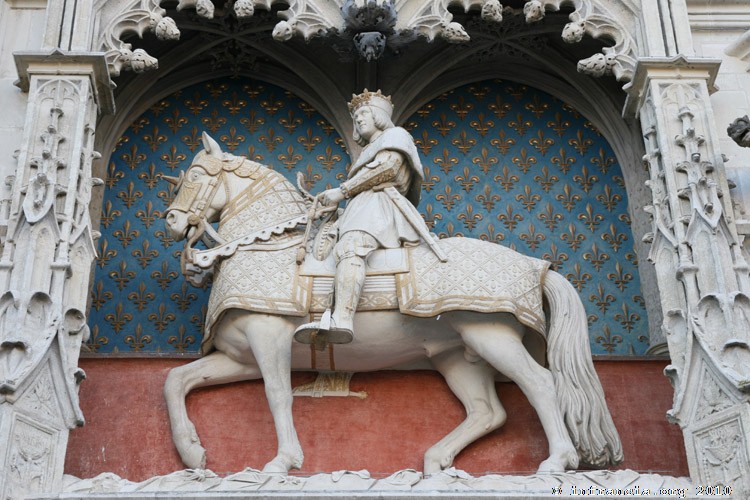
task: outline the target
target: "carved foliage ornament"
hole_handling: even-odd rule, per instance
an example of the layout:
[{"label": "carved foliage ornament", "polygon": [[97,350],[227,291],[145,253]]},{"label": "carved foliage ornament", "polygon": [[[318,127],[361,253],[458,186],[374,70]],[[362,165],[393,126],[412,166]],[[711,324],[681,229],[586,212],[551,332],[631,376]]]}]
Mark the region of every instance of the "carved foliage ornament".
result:
[{"label": "carved foliage ornament", "polygon": [[26,421],[26,419],[20,418],[14,423],[17,430],[9,446],[9,470],[6,477],[8,481],[7,498],[22,498],[27,496],[30,491],[44,491],[44,487],[50,487],[50,466],[53,459],[53,453],[55,437],[48,430]]},{"label": "carved foliage ornament", "polygon": [[[312,37],[344,33],[352,39],[361,56],[368,60],[377,59],[383,52],[387,37],[389,42],[405,43],[417,36],[426,37],[430,42],[439,36],[450,43],[466,43],[471,38],[462,24],[454,21],[447,7],[459,4],[467,13],[470,9],[479,8],[482,21],[502,23],[504,9],[499,0],[461,0],[457,2],[446,0],[405,0],[398,2],[386,0],[231,0],[225,6],[228,12],[240,19],[251,17],[257,8],[269,10],[277,3],[289,6],[277,14],[281,19],[273,29],[272,36],[277,41],[287,41],[296,35],[308,40]],[[578,71],[593,76],[614,75],[619,81],[632,79],[636,60],[634,41],[626,27],[599,2],[592,0],[527,0],[522,8],[526,23],[538,22],[544,18],[546,11],[558,11],[563,3],[573,4],[574,9],[561,35],[566,43],[578,43],[586,34],[595,38],[605,37],[614,41],[614,45],[604,48],[602,52],[578,62]],[[117,76],[122,69],[141,72],[158,67],[158,61],[141,49],[132,50],[132,45],[121,41],[122,36],[132,33],[142,36],[147,31],[153,31],[159,40],[176,40],[181,35],[175,23],[159,5],[161,0],[130,0],[106,28],[100,42],[100,47],[106,54],[112,76]],[[194,9],[199,16],[209,19],[214,17],[216,10],[212,0],[180,0],[176,10]]]},{"label": "carved foliage ornament", "polygon": [[695,435],[696,446],[705,451],[699,465],[701,472],[701,477],[707,484],[724,485],[740,485],[746,481],[744,472],[748,470],[749,463],[747,453],[741,442],[743,433],[742,422],[738,419],[734,419],[718,425],[713,426]]},{"label": "carved foliage ornament", "polygon": [[166,11],[159,6],[160,0],[131,0],[121,5],[121,13],[114,18],[104,30],[99,41],[100,50],[104,52],[109,68],[111,76],[118,76],[123,69],[138,73],[158,67],[158,61],[141,49],[132,50],[132,45],[121,40],[124,36],[130,34],[137,34],[140,38],[148,31],[153,31],[159,40],[176,40],[180,38],[180,33],[173,19],[165,16]]}]

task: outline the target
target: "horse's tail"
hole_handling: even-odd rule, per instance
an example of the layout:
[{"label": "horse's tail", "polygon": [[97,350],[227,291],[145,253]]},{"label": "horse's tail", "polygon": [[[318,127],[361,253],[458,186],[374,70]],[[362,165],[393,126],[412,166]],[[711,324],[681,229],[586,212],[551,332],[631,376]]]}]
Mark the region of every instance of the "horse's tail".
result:
[{"label": "horse's tail", "polygon": [[558,399],[571,438],[583,463],[600,468],[622,462],[623,454],[620,439],[606,404],[602,387],[593,366],[589,341],[586,313],[576,290],[564,277],[553,271],[546,273],[544,284],[544,293],[550,309],[550,323],[547,336],[547,353],[549,368],[553,376]]}]

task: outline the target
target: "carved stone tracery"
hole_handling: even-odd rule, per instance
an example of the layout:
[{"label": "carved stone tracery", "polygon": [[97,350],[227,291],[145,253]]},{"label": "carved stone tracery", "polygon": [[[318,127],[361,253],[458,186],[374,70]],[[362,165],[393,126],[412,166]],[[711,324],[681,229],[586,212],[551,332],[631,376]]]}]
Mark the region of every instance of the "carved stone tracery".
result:
[{"label": "carved stone tracery", "polygon": [[0,442],[10,443],[0,460],[0,494],[5,498],[20,498],[30,493],[54,490],[61,480],[68,429],[84,424],[77,395],[77,385],[85,376],[77,366],[81,342],[87,333],[84,313],[88,297],[88,277],[95,252],[93,242],[94,234],[88,213],[92,186],[98,183],[91,175],[91,162],[98,154],[93,149],[93,135],[98,109],[111,109],[112,99],[105,77],[98,71],[106,68],[102,55],[70,55],[54,50],[50,53],[16,53],[21,87],[29,91],[26,138],[19,152],[6,236],[0,261],[0,280],[5,288],[0,301]]},{"label": "carved stone tracery", "polygon": [[[674,404],[667,417],[681,426],[686,437],[688,461],[693,479],[704,484],[731,485],[737,493],[747,494],[749,485],[736,471],[746,466],[750,435],[744,424],[750,416],[748,409],[748,369],[750,358],[750,300],[746,294],[748,287],[748,266],[742,255],[727,194],[728,186],[714,126],[711,121],[708,93],[714,74],[710,62],[677,59],[642,62],[634,79],[633,90],[638,89],[639,110],[647,151],[644,162],[650,172],[648,184],[653,196],[653,204],[646,209],[652,216],[652,232],[648,237],[652,244],[649,259],[656,265],[662,305],[666,313],[664,325],[672,362],[665,370],[675,389]],[[663,70],[668,67],[680,74],[676,76]]]},{"label": "carved stone tracery", "polygon": [[[457,4],[446,0],[404,0],[400,1],[386,0],[293,0],[278,15],[281,19],[272,30],[272,38],[283,43],[298,35],[307,41],[314,37],[335,36],[348,38],[363,58],[370,62],[382,55],[386,45],[400,46],[420,36],[432,41],[439,37],[451,43],[467,43],[471,38],[464,25],[455,21],[448,7]],[[591,0],[574,0],[570,20],[560,35],[566,43],[579,43],[584,35],[614,41],[613,45],[578,63],[578,71],[597,77],[611,74],[623,82],[632,78],[637,56],[631,28],[627,27],[601,3]],[[158,67],[158,61],[142,49],[134,49],[122,39],[131,33],[141,37],[151,30],[159,40],[177,40],[181,35],[176,23],[159,4],[160,0],[131,0],[108,24],[98,42],[100,49],[106,53],[111,75],[116,77],[123,69],[141,72]],[[503,8],[498,0],[463,0],[459,5],[464,11],[479,10],[482,22],[492,25],[503,23],[509,14],[521,14],[528,25],[543,20],[546,11],[559,11],[566,0],[528,0],[522,9]],[[281,0],[237,0],[224,5],[222,15],[230,14],[241,20],[253,16],[258,8],[269,11]],[[211,0],[180,0],[176,10],[194,9],[198,16],[209,21],[220,14]]]},{"label": "carved stone tracery", "polygon": [[746,483],[744,477],[750,465],[748,458],[746,444],[742,442],[742,436],[747,434],[740,419],[736,417],[716,426],[709,427],[702,431],[695,434],[696,448],[705,451],[699,464],[708,485],[730,485],[740,490]]}]

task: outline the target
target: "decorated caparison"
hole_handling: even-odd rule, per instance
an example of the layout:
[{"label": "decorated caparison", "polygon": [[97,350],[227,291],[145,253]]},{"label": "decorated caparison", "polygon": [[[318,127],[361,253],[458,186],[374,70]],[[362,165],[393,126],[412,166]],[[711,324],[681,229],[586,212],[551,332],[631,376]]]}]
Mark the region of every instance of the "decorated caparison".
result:
[{"label": "decorated caparison", "polygon": [[[385,95],[366,91],[350,103],[356,139],[365,146],[344,183],[315,196],[297,188],[278,173],[257,162],[225,153],[208,134],[203,133],[203,149],[179,178],[170,178],[178,193],[166,213],[166,227],[173,239],[186,241],[181,257],[183,274],[197,285],[213,274],[201,359],[170,371],[165,387],[173,440],[186,466],[204,469],[207,457],[185,407],[184,397],[192,388],[262,377],[277,433],[277,455],[262,468],[265,473],[285,473],[302,465],[303,454],[292,419],[291,369],[314,369],[315,351],[329,350],[339,371],[373,371],[414,362],[427,356],[468,410],[466,420],[424,453],[424,474],[433,474],[451,466],[456,455],[471,442],[503,425],[506,416],[494,389],[494,368],[518,384],[538,414],[549,445],[549,457],[539,465],[539,472],[560,472],[583,465],[603,467],[623,461],[621,445],[591,361],[585,311],[574,287],[563,277],[547,268],[549,264],[495,244],[467,238],[438,238],[429,232],[422,219],[411,215],[418,200],[411,186],[422,177],[420,159],[409,133],[391,123],[392,103]],[[211,248],[199,251],[193,245],[203,238]],[[340,215],[335,208],[345,198],[350,200]],[[549,305],[549,320],[545,321],[543,298]]]}]

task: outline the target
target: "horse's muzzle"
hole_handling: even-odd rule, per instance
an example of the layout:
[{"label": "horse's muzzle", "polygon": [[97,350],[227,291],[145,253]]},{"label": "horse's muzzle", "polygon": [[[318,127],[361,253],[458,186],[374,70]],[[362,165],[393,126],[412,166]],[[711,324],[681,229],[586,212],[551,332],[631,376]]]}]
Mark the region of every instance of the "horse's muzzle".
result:
[{"label": "horse's muzzle", "polygon": [[168,236],[176,241],[179,241],[185,238],[190,227],[187,220],[187,215],[181,212],[173,210],[167,212],[165,219],[165,228]]}]

